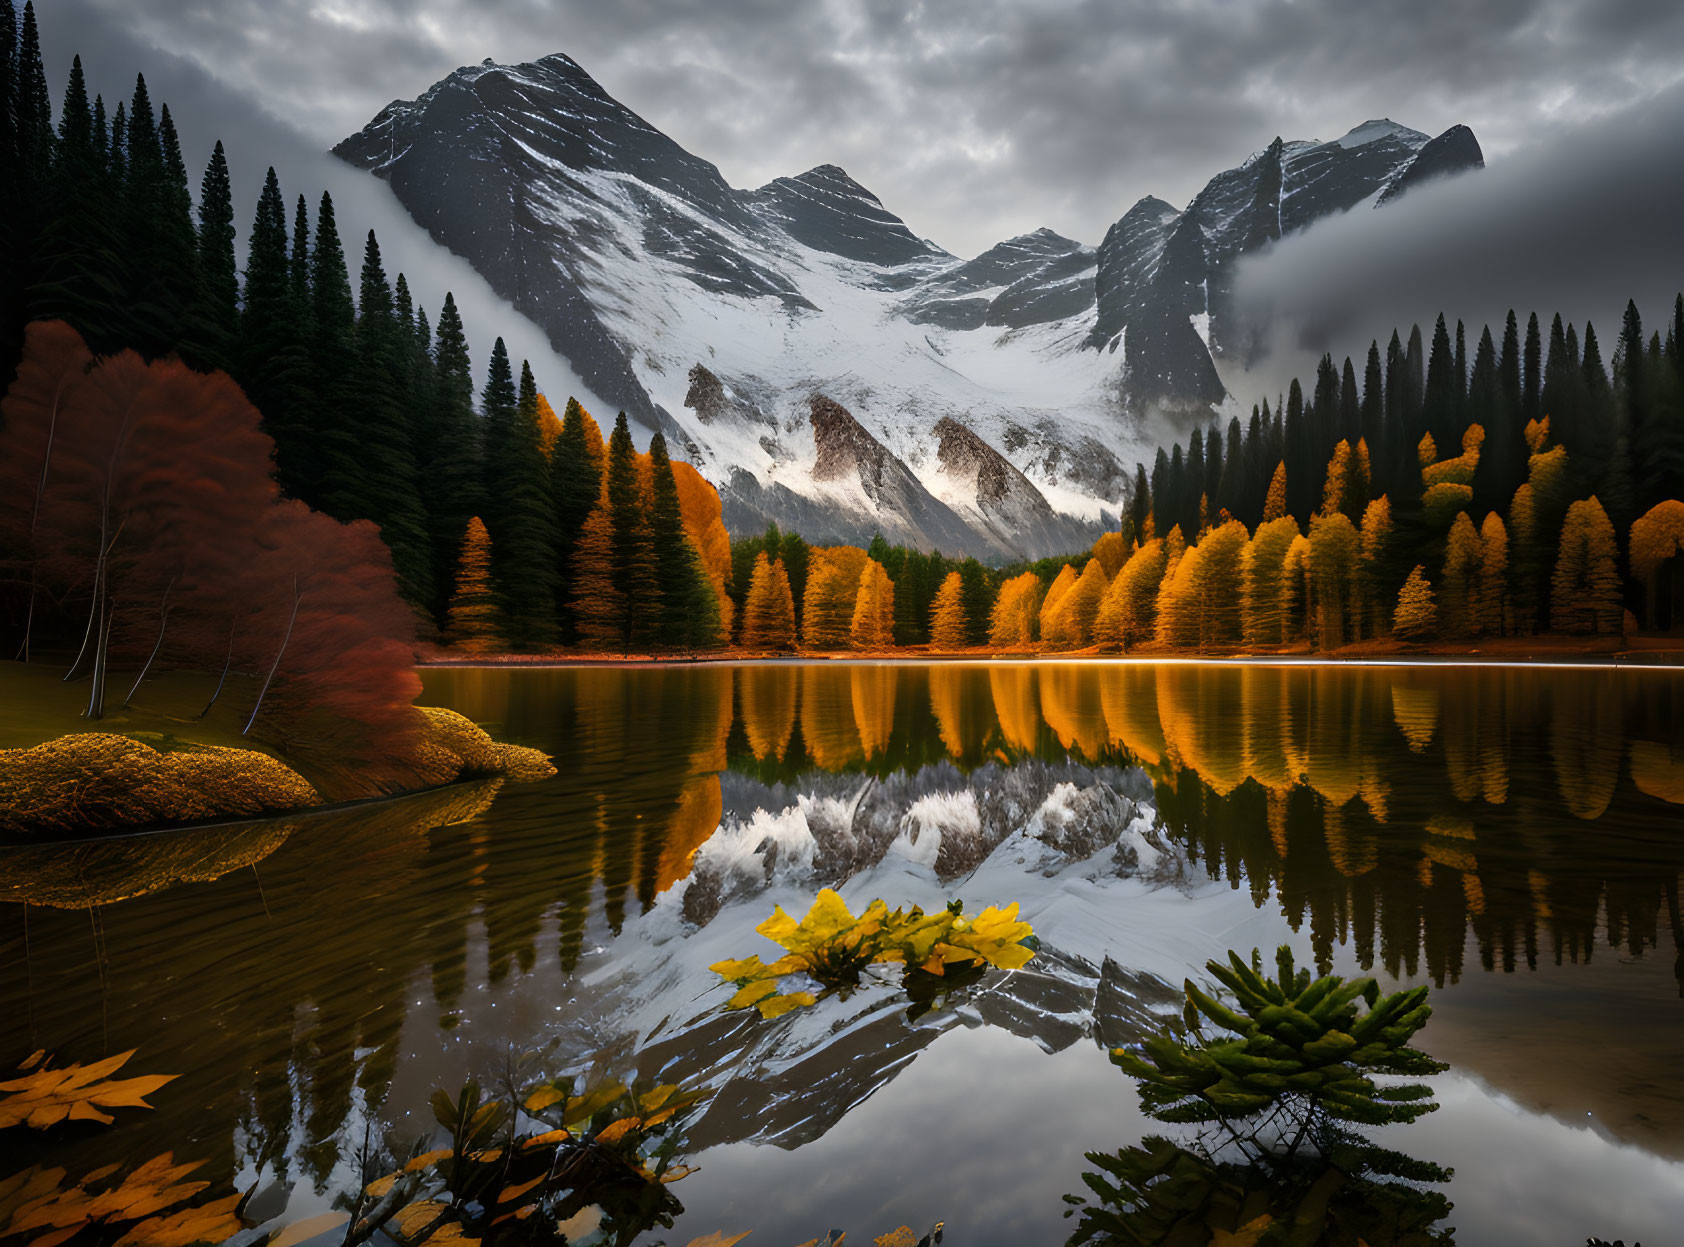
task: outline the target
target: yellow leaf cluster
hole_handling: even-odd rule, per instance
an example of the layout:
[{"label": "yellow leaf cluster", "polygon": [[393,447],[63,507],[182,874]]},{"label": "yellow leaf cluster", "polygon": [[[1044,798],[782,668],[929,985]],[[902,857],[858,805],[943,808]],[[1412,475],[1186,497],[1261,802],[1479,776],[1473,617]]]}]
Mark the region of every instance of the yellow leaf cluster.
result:
[{"label": "yellow leaf cluster", "polygon": [[64,1185],[65,1169],[33,1166],[0,1181],[0,1239],[25,1238],[31,1247],[54,1247],[97,1225],[109,1232],[128,1227],[114,1240],[118,1247],[183,1247],[222,1241],[244,1228],[234,1211],[241,1198],[236,1194],[200,1206],[178,1207],[206,1189],[209,1182],[182,1180],[203,1162],[176,1164],[170,1152],[145,1162],[115,1185],[104,1185],[121,1167],[114,1165],[95,1170],[73,1185]]},{"label": "yellow leaf cluster", "polygon": [[889,911],[885,900],[875,899],[856,917],[836,891],[824,888],[800,923],[779,908],[755,930],[786,949],[786,955],[767,965],[757,956],[718,962],[709,968],[739,988],[725,1006],[729,1009],[755,1008],[767,1019],[815,1002],[817,997],[806,989],[780,994],[779,980],[795,974],[815,980],[829,990],[854,984],[869,964],[901,963],[909,970],[943,976],[947,966],[984,963],[1005,969],[1019,969],[1034,956],[1031,925],[1018,919],[1018,905],[987,908],[974,918],[965,916],[957,903],[930,915],[917,906]]},{"label": "yellow leaf cluster", "polygon": [[115,1118],[102,1110],[120,1107],[151,1108],[144,1098],[174,1079],[175,1075],[160,1075],[114,1080],[110,1077],[134,1055],[133,1049],[89,1065],[74,1064],[57,1068],[42,1050],[33,1054],[18,1068],[22,1076],[0,1083],[0,1129],[23,1125],[42,1130],[64,1121],[94,1121],[109,1125]]}]

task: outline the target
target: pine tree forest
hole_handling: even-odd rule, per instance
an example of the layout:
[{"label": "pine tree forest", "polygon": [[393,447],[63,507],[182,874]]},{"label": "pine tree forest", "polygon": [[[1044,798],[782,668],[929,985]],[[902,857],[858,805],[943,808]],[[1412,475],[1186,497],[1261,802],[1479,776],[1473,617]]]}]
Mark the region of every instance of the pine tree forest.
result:
[{"label": "pine tree forest", "polygon": [[[377,525],[420,639],[472,653],[572,651],[680,655],[729,647],[807,652],[1332,649],[1400,639],[1460,643],[1548,633],[1604,638],[1683,625],[1684,295],[1657,330],[1628,304],[1605,369],[1595,327],[1510,314],[1500,332],[1446,322],[1370,345],[1365,369],[1324,355],[1312,383],[1203,429],[1137,467],[1117,525],[1085,552],[1003,567],[875,540],[866,547],[816,546],[777,528],[732,538],[715,489],[656,432],[641,449],[623,412],[607,429],[574,398],[553,405],[528,362],[512,359],[500,338],[477,365],[451,295],[430,315],[385,265],[376,234],[344,240],[331,195],[288,197],[270,168],[243,240],[231,204],[240,155],[215,144],[194,187],[167,106],[155,105],[141,76],[128,100],[91,99],[77,59],[55,111],[35,42],[14,49],[6,115],[5,265],[0,275],[0,376],[16,375],[30,321],[67,321],[97,358],[126,350],[232,376],[260,414],[280,493],[340,521]],[[34,592],[8,595],[8,612],[51,629]]]}]

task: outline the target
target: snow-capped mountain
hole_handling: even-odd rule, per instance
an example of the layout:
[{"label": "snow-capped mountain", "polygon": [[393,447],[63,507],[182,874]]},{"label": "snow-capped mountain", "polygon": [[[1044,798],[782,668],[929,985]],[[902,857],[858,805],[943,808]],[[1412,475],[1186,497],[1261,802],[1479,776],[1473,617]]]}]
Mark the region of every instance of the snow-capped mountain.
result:
[{"label": "snow-capped mountain", "polygon": [[1281,142],[1213,179],[1183,212],[1150,196],[1129,209],[1095,249],[1045,229],[1003,242],[967,261],[914,234],[869,191],[832,164],[744,191],[608,95],[574,60],[557,54],[527,65],[462,67],[413,102],[394,102],[334,153],[388,181],[411,215],[544,329],[601,403],[662,431],[720,488],[728,527],[745,532],[774,519],[816,541],[863,541],[878,530],[891,540],[994,558],[1055,553],[1082,546],[1118,512],[1154,410],[1203,416],[1227,397],[1217,364],[1245,361],[1250,335],[1231,310],[1233,265],[1242,256],[1325,215],[1393,197],[1422,180],[1481,165],[1478,142],[1461,126],[1436,139],[1386,120],[1368,122],[1332,143]]}]

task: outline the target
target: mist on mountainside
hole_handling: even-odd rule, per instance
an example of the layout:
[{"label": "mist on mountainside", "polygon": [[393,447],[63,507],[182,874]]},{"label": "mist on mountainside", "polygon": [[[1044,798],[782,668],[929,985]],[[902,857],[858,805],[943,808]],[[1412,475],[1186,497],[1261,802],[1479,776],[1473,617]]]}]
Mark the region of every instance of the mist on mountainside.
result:
[{"label": "mist on mountainside", "polygon": [[1679,216],[1684,199],[1684,163],[1677,158],[1677,136],[1684,131],[1684,87],[1676,87],[1625,113],[1564,127],[1559,136],[1494,162],[1478,176],[1448,178],[1416,189],[1377,212],[1364,205],[1316,224],[1240,261],[1235,287],[1239,313],[1259,334],[1250,366],[1228,366],[1222,375],[1234,399],[1246,408],[1266,395],[1272,400],[1296,376],[1307,385],[1323,352],[1352,357],[1359,371],[1370,340],[1384,344],[1395,326],[1405,338],[1414,322],[1429,336],[1437,314],[1466,322],[1470,343],[1485,323],[1497,332],[1511,307],[1523,323],[1531,310],[1547,325],[1554,312],[1578,324],[1589,318],[1609,340],[1631,298],[1651,329],[1668,316],[1684,278],[1684,235]]}]

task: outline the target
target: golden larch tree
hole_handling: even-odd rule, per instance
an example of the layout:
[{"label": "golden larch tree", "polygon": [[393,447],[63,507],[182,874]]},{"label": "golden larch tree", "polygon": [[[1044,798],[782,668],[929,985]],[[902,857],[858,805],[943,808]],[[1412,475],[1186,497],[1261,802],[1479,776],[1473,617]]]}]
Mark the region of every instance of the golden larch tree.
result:
[{"label": "golden larch tree", "polygon": [[810,553],[806,586],[803,595],[802,630],[803,648],[817,652],[847,650],[850,646],[850,636],[863,569],[867,559],[865,550],[850,546],[814,548]]},{"label": "golden larch tree", "polygon": [[1082,648],[1092,643],[1094,624],[1109,580],[1099,557],[1093,557],[1081,574],[1060,598],[1052,611],[1042,611],[1042,640],[1058,648]]},{"label": "golden larch tree", "polygon": [[1429,638],[1434,634],[1437,623],[1437,611],[1432,590],[1425,577],[1423,565],[1415,565],[1401,589],[1393,616],[1393,634],[1398,640],[1415,641]]},{"label": "golden larch tree", "polygon": [[965,648],[967,642],[967,620],[963,598],[963,586],[961,574],[955,571],[945,577],[933,601],[931,616],[931,649],[949,651]]},{"label": "golden larch tree", "polygon": [[1006,581],[1001,587],[990,616],[989,643],[996,647],[1020,647],[1033,644],[1038,638],[1038,623],[1043,600],[1043,587],[1038,576],[1032,572],[1025,572]]},{"label": "golden larch tree", "polygon": [[1487,514],[1480,531],[1481,556],[1476,597],[1476,613],[1479,629],[1483,634],[1499,636],[1510,632],[1508,535],[1501,517],[1494,511]]},{"label": "golden larch tree", "polygon": [[1282,636],[1285,643],[1309,639],[1313,623],[1312,599],[1311,546],[1308,538],[1301,534],[1294,536],[1283,559],[1280,583]]},{"label": "golden larch tree", "polygon": [[1130,553],[1129,545],[1120,532],[1108,531],[1097,538],[1091,549],[1092,557],[1100,561],[1108,579],[1113,578],[1125,563]]},{"label": "golden larch tree", "polygon": [[1283,517],[1286,513],[1286,469],[1283,459],[1278,465],[1272,477],[1267,493],[1262,518],[1266,522]]},{"label": "golden larch tree", "polygon": [[794,604],[787,573],[780,561],[772,561],[763,551],[757,555],[744,605],[740,643],[743,648],[787,652],[795,648]]},{"label": "golden larch tree", "polygon": [[507,648],[501,632],[500,612],[491,581],[492,542],[481,519],[476,516],[469,520],[461,546],[454,591],[449,601],[444,638],[449,645],[469,653],[488,653]]},{"label": "golden larch tree", "polygon": [[1438,595],[1439,634],[1447,638],[1458,638],[1477,635],[1479,623],[1478,601],[1479,573],[1483,558],[1483,550],[1479,536],[1466,511],[1457,514],[1448,534],[1444,564]]},{"label": "golden larch tree", "polygon": [[885,650],[893,647],[894,603],[894,586],[881,564],[868,557],[860,574],[850,635],[853,648],[863,650]]},{"label": "golden larch tree", "polygon": [[1060,570],[1046,590],[1040,609],[1039,628],[1039,635],[1044,640],[1048,638],[1048,629],[1060,601],[1075,585],[1078,575],[1073,566],[1067,563]]},{"label": "golden larch tree", "polygon": [[1360,529],[1361,533],[1365,629],[1370,636],[1382,636],[1391,629],[1391,602],[1385,590],[1386,570],[1393,533],[1391,508],[1388,496],[1383,494],[1365,506]]},{"label": "golden larch tree", "polygon": [[1310,531],[1310,568],[1315,606],[1314,635],[1318,649],[1332,650],[1350,641],[1360,639],[1361,619],[1361,540],[1357,529],[1341,510],[1311,518]]},{"label": "golden larch tree", "polygon": [[1138,548],[1108,586],[1095,621],[1095,639],[1102,644],[1119,646],[1123,649],[1153,638],[1157,595],[1164,576],[1166,561],[1164,540],[1149,538]]},{"label": "golden larch tree", "polygon": [[571,601],[581,644],[588,649],[611,651],[619,647],[625,610],[625,598],[614,573],[614,541],[609,509],[605,498],[590,511],[581,530],[572,558]]},{"label": "golden larch tree", "polygon": [[1612,525],[1598,499],[1594,496],[1572,503],[1563,522],[1558,555],[1551,586],[1551,623],[1557,629],[1573,633],[1618,634],[1621,622],[1620,585],[1616,562],[1617,550]]},{"label": "golden larch tree", "polygon": [[1283,643],[1282,586],[1284,562],[1294,540],[1301,535],[1295,518],[1283,515],[1261,524],[1247,547],[1242,564],[1242,635],[1245,642],[1254,645],[1277,645]]},{"label": "golden larch tree", "polygon": [[[1652,629],[1662,626],[1661,611],[1663,596],[1668,610],[1667,625],[1674,630],[1684,623],[1684,571],[1676,557],[1684,548],[1684,502],[1666,499],[1633,522],[1630,530],[1629,555],[1632,577],[1643,584],[1645,626]],[[1671,559],[1670,594],[1665,593],[1663,571],[1668,565]]]},{"label": "golden larch tree", "polygon": [[1348,441],[1340,440],[1333,449],[1328,463],[1321,506],[1322,514],[1328,514],[1341,510],[1349,484],[1349,477],[1353,469],[1351,448]]}]

